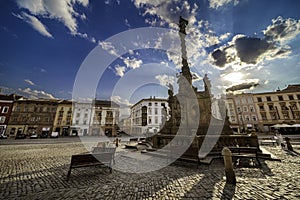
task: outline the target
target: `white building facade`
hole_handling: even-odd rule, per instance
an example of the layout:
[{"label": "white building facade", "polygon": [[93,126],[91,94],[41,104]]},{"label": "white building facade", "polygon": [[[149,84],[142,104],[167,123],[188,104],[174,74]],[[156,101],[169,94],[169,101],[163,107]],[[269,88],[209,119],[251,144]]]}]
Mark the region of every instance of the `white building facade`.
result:
[{"label": "white building facade", "polygon": [[90,135],[97,136],[105,135],[108,136],[116,136],[117,134],[118,124],[119,120],[120,106],[117,104],[111,101],[99,100],[95,100],[93,104],[91,120],[90,127],[90,131],[91,129]]},{"label": "white building facade", "polygon": [[157,133],[161,129],[168,117],[169,109],[167,100],[153,97],[154,98],[150,97],[150,98],[141,100],[131,107],[130,122],[131,122],[130,133],[128,134],[137,135],[148,134],[153,134]]},{"label": "white building facade", "polygon": [[92,110],[92,102],[73,102],[73,116],[71,130],[71,135],[76,135],[81,136],[88,135],[91,121],[90,122]]}]

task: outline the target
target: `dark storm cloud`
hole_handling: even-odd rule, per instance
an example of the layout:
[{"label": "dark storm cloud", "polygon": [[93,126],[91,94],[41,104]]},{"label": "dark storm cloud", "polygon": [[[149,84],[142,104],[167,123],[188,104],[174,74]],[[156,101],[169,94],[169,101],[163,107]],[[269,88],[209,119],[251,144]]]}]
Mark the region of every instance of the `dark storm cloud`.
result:
[{"label": "dark storm cloud", "polygon": [[214,58],[215,62],[216,65],[222,67],[226,64],[226,52],[222,51],[219,49],[218,49],[212,53],[212,57]]},{"label": "dark storm cloud", "polygon": [[259,57],[265,53],[269,50],[274,49],[274,44],[267,41],[263,39],[243,36],[238,38],[234,40],[234,45],[229,48],[226,48],[222,50],[220,49],[215,50],[212,54],[212,56],[214,59],[216,65],[220,67],[224,67],[225,64],[230,62],[233,61],[232,56],[229,60],[227,50],[231,48],[233,48],[236,52],[236,56],[239,57],[242,62],[249,64],[256,64],[258,61]]},{"label": "dark storm cloud", "polygon": [[[272,24],[266,28],[263,32],[265,37],[261,38],[242,36],[235,36],[231,42],[231,46],[228,46],[224,48],[220,48],[211,53],[214,60],[214,64],[220,67],[224,67],[228,63],[236,61],[238,57],[240,61],[247,64],[256,64],[262,59],[266,57],[275,59],[276,58],[287,56],[291,51],[284,43],[289,41],[296,37],[300,32],[300,20],[288,19],[284,19],[281,17],[275,18],[277,19],[272,20]],[[233,57],[232,52],[235,52]]]},{"label": "dark storm cloud", "polygon": [[233,91],[231,92],[245,89],[250,89],[251,87],[255,87],[259,85],[260,84],[256,83],[252,82],[253,83],[244,83],[232,86],[226,89],[226,92]]},{"label": "dark storm cloud", "polygon": [[264,40],[258,38],[248,37],[243,37],[236,39],[235,44],[237,55],[241,60],[243,62],[250,64],[256,64],[259,56],[265,53],[268,49],[272,48],[273,45]]}]

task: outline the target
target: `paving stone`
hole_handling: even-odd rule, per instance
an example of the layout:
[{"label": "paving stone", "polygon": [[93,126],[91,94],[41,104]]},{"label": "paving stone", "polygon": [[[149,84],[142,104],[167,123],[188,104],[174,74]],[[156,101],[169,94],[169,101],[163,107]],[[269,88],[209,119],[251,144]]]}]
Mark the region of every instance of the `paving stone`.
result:
[{"label": "paving stone", "polygon": [[[274,147],[266,147],[267,150],[282,160],[282,162],[262,160],[262,168],[244,167],[234,167],[237,178],[237,184],[234,186],[226,184],[223,162],[222,160],[216,160],[210,165],[200,165],[199,168],[191,167],[177,163],[170,165],[159,170],[146,173],[126,173],[116,169],[110,174],[104,168],[92,167],[82,168],[73,170],[69,181],[65,180],[68,169],[71,155],[87,151],[81,143],[70,143],[57,144],[5,145],[0,145],[0,197],[3,199],[153,199],[264,199],[299,199],[300,183],[300,158],[286,153],[281,149]],[[121,168],[129,168],[134,162],[141,163],[145,162],[141,155],[136,160],[133,156],[119,157],[117,162],[122,163]],[[294,149],[299,151],[299,147]],[[121,154],[126,155],[124,151]]]}]

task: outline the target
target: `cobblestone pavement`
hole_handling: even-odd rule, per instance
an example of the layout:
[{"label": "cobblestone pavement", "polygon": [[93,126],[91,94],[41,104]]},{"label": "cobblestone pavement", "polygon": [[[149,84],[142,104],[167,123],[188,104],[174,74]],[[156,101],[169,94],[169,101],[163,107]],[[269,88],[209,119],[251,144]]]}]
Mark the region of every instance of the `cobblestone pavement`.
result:
[{"label": "cobblestone pavement", "polygon": [[[266,146],[265,148],[278,158],[282,159],[282,162],[275,161],[261,160],[262,167],[235,167],[235,171],[237,179],[237,185],[226,184],[223,160],[216,160],[210,165],[201,165],[197,168],[195,164],[183,162],[178,162],[153,172],[139,174],[133,173],[125,173],[114,169],[111,175],[106,168],[98,167],[92,167],[73,169],[69,181],[65,180],[70,162],[70,155],[85,152],[86,150],[80,142],[74,142],[73,143],[39,144],[0,145],[0,198],[3,199],[300,199],[300,156],[295,154],[291,154],[277,147]],[[124,159],[124,164],[130,164],[128,159]],[[122,162],[122,156],[120,156],[118,162]],[[134,156],[130,162],[135,162]],[[295,148],[299,153],[300,149]]]}]

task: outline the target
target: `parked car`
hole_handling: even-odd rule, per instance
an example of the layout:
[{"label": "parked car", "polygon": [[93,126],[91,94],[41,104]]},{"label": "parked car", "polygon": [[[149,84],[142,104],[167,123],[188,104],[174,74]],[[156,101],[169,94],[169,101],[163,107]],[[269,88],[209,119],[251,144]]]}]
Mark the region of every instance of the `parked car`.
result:
[{"label": "parked car", "polygon": [[7,139],[7,136],[5,134],[1,134],[0,137],[0,139]]},{"label": "parked car", "polygon": [[52,138],[58,138],[58,134],[59,136],[58,132],[52,132],[50,136]]},{"label": "parked car", "polygon": [[27,136],[23,133],[20,133],[16,135],[15,139],[25,139],[26,137]]},{"label": "parked car", "polygon": [[32,134],[30,137],[30,139],[37,139],[38,137],[38,135],[36,134]]},{"label": "parked car", "polygon": [[46,132],[42,132],[40,136],[40,138],[48,138],[48,133]]}]

